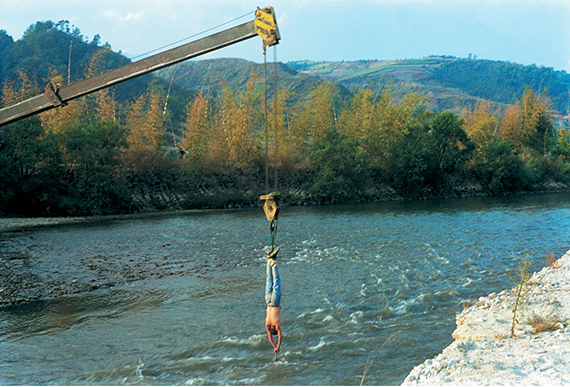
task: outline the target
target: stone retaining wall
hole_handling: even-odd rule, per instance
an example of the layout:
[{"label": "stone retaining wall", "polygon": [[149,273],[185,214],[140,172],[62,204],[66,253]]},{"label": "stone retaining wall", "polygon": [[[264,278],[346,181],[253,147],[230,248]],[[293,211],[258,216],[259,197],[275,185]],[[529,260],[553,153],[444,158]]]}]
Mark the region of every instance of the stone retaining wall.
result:
[{"label": "stone retaining wall", "polygon": [[[129,177],[129,183],[132,193],[132,205],[131,212],[149,212],[165,210],[174,210],[204,208],[231,208],[256,206],[261,205],[258,199],[260,195],[265,194],[265,183],[261,181],[243,176],[218,173],[210,175],[197,187],[186,187],[177,180],[177,176],[171,172],[162,172],[157,174],[139,175]],[[299,171],[292,176],[281,176],[279,189],[283,204],[292,205],[302,205],[317,204],[301,187],[310,178],[307,172]],[[404,199],[394,189],[383,181],[377,179],[359,195],[359,202],[389,201]],[[472,180],[459,183],[451,190],[438,197],[451,198],[482,196],[488,195],[483,186],[477,181]],[[549,181],[547,183],[534,187],[527,193],[566,192],[570,191],[570,187],[566,184]],[[427,199],[435,197],[431,192],[424,192],[423,197]]]}]

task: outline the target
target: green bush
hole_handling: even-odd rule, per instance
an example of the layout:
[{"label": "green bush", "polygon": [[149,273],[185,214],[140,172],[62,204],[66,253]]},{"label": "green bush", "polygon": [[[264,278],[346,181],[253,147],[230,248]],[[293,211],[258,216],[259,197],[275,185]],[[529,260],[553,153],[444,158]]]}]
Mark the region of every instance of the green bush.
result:
[{"label": "green bush", "polygon": [[409,126],[406,130],[406,134],[398,139],[391,148],[392,155],[388,163],[388,175],[394,187],[400,195],[413,198],[424,196],[426,192],[438,194],[450,188],[456,180],[460,179],[464,172],[466,162],[471,156],[474,145],[468,138],[462,127],[463,123],[462,119],[450,111],[436,115],[428,126],[418,125]]},{"label": "green bush", "polygon": [[481,149],[481,159],[477,166],[477,171],[481,181],[487,188],[491,194],[513,193],[527,186],[528,181],[524,163],[520,157],[513,153],[513,147],[511,143],[498,138],[494,138],[489,141],[487,145]]},{"label": "green bush", "polygon": [[429,130],[427,139],[428,143],[427,146],[432,154],[430,161],[431,175],[428,181],[430,187],[434,192],[439,193],[450,187],[456,179],[461,178],[464,172],[466,163],[470,158],[475,147],[475,144],[471,142],[463,128],[463,119],[451,112],[443,112],[434,117],[429,126]]},{"label": "green bush", "polygon": [[48,215],[57,212],[62,193],[60,181],[63,171],[61,165],[61,154],[53,136],[45,132],[38,117],[30,117],[2,127],[0,131],[0,213],[5,212],[18,213],[31,216]]},{"label": "green bush", "polygon": [[553,163],[553,173],[551,177],[556,181],[559,181],[565,183],[570,183],[570,163],[561,158],[557,158]]},{"label": "green bush", "polygon": [[420,197],[428,184],[427,180],[434,178],[434,161],[433,150],[430,146],[429,136],[427,131],[423,128],[419,127],[410,128],[410,131],[408,135],[397,140],[392,147],[392,157],[388,160],[387,173],[391,183],[396,191],[403,196],[413,198]]},{"label": "green bush", "polygon": [[546,175],[547,161],[543,158],[534,157],[530,159],[525,163],[526,172],[529,184],[538,184],[544,181]]},{"label": "green bush", "polygon": [[302,187],[319,203],[337,203],[355,200],[360,193],[370,184],[369,160],[365,153],[357,147],[354,140],[334,138],[313,144],[308,160],[308,166],[312,173],[311,179]]},{"label": "green bush", "polygon": [[65,197],[63,207],[70,215],[99,215],[119,212],[128,207],[130,199],[127,183],[126,176],[121,167],[120,148],[126,145],[124,127],[108,121],[97,121],[87,124],[76,124],[65,136],[65,140],[68,177],[67,181],[69,194]]}]

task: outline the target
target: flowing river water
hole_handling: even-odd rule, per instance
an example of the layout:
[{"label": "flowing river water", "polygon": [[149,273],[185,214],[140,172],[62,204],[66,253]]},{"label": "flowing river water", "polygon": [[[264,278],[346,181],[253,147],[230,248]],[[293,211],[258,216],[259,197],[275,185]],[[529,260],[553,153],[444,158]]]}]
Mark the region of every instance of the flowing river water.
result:
[{"label": "flowing river water", "polygon": [[7,232],[0,236],[0,250],[19,255],[22,267],[36,271],[37,277],[64,275],[77,281],[97,281],[98,276],[125,278],[125,268],[147,267],[145,274],[95,290],[0,307],[0,385],[18,384],[95,385],[359,385],[400,385],[410,370],[451,343],[456,316],[463,304],[513,286],[510,277],[525,251],[529,251],[534,272],[545,265],[545,252],[560,257],[570,248],[570,194],[551,194],[495,198],[475,198],[312,207],[284,207],[280,215],[277,242],[282,247],[279,257],[283,291],[282,302],[283,347],[276,361],[264,331],[265,306],[264,301],[265,263],[263,250],[270,243],[268,227],[262,209],[154,215]]}]

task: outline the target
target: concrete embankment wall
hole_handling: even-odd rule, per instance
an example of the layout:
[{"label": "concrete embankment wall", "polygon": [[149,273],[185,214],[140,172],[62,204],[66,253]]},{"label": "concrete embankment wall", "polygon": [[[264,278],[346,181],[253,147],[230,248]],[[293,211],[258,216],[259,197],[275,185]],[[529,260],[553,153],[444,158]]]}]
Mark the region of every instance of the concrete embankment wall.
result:
[{"label": "concrete embankment wall", "polygon": [[[413,369],[404,381],[403,385],[557,385],[570,384],[570,278],[570,251],[551,265],[534,274],[528,282],[524,292],[524,304],[517,316],[519,321],[515,326],[514,337],[510,337],[515,298],[513,289],[479,298],[477,302],[457,316],[457,328],[453,333],[454,342],[435,358],[427,360]],[[539,325],[530,323],[533,318],[543,318],[551,328],[545,331]]]},{"label": "concrete embankment wall", "polygon": [[[202,208],[229,208],[252,207],[262,205],[258,196],[268,193],[265,188],[265,182],[243,176],[217,173],[209,176],[196,185],[191,182],[186,184],[178,180],[174,173],[163,172],[156,174],[129,176],[129,187],[132,193],[132,212],[149,212],[165,210],[176,210]],[[298,173],[280,178],[278,190],[281,194],[282,204],[295,205],[317,204],[302,188],[308,177],[308,173],[298,172]],[[393,188],[382,182],[375,182],[357,197],[362,202],[393,200],[398,200],[402,199]],[[274,182],[270,181],[270,191],[274,191]]]},{"label": "concrete embankment wall", "polygon": [[[162,172],[161,173],[131,176],[129,181],[132,197],[131,212],[149,212],[165,210],[174,210],[204,208],[229,208],[252,207],[260,205],[259,196],[265,194],[265,182],[260,179],[254,179],[243,176],[219,173],[210,175],[198,184],[191,183],[183,184],[173,172]],[[288,205],[299,205],[318,204],[302,187],[309,179],[309,173],[301,171],[294,173],[280,176],[278,189],[282,195],[282,203]],[[398,200],[404,199],[395,190],[383,181],[376,180],[350,201],[368,202]],[[487,196],[486,191],[478,181],[467,181],[457,185],[439,197],[450,198],[481,196]],[[540,186],[533,187],[532,193],[551,192],[570,192],[570,187],[565,184],[550,181]],[[432,192],[425,192],[423,198],[434,198]],[[271,180],[270,185],[271,192],[274,186]]]}]

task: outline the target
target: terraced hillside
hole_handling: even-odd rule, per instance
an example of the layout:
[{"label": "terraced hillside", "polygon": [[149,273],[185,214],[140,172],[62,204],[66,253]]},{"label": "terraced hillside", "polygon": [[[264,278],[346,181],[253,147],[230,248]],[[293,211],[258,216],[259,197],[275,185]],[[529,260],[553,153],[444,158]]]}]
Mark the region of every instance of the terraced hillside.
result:
[{"label": "terraced hillside", "polygon": [[407,94],[415,92],[425,96],[431,109],[438,110],[452,110],[458,112],[482,100],[488,100],[494,108],[499,111],[520,99],[526,86],[549,97],[552,101],[555,114],[562,116],[568,115],[570,100],[570,75],[565,72],[536,66],[525,66],[508,62],[499,61],[461,59],[450,57],[429,57],[421,59],[379,61],[369,60],[350,62],[325,62],[299,61],[286,63],[291,68],[302,73],[338,82],[352,91],[364,87],[380,91],[389,88],[396,99],[401,98]]}]

